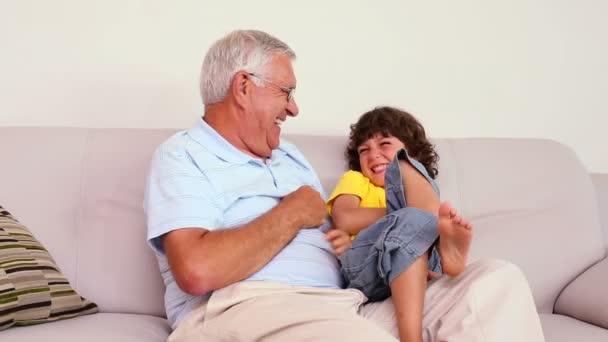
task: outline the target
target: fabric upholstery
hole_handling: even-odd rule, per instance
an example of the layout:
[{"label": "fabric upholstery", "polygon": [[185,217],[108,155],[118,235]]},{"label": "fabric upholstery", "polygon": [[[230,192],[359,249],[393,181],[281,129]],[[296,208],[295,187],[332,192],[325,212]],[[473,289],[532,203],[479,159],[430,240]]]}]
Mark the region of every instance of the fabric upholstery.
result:
[{"label": "fabric upholstery", "polygon": [[0,341],[26,342],[33,341],[56,342],[140,342],[165,342],[171,330],[165,319],[153,316],[115,313],[96,313],[98,314],[77,317],[73,319],[59,321],[49,324],[26,327],[16,327],[0,332]]},{"label": "fabric upholstery", "polygon": [[[135,341],[156,340],[145,331],[158,332],[159,340],[166,340],[168,326],[164,317],[163,286],[154,255],[145,243],[145,221],[142,208],[143,191],[152,150],[177,130],[171,129],[102,129],[47,127],[0,127],[0,146],[11,146],[3,150],[3,160],[11,160],[0,167],[0,200],[43,244],[78,293],[98,304],[100,313],[38,326],[12,328],[0,333],[0,340],[15,341],[45,340],[80,341],[87,337],[87,341],[108,340]],[[605,255],[606,246],[599,219],[597,202],[591,179],[572,150],[556,142],[533,139],[434,139],[440,156],[438,181],[443,199],[448,200],[476,225],[470,261],[482,257],[495,257],[507,259],[521,267],[529,281],[541,315],[548,342],[573,341],[606,341],[608,330],[565,316],[551,314],[559,293]],[[297,145],[315,168],[327,192],[331,190],[347,167],[343,155],[346,136],[285,135],[289,140]],[[608,175],[593,175],[593,182],[606,199]],[[600,214],[607,218],[606,201],[601,200]],[[111,312],[122,314],[110,319]],[[600,284],[608,280],[603,274]],[[597,291],[597,287],[588,287],[589,291]]]},{"label": "fabric upholstery", "polygon": [[557,300],[555,307],[555,313],[561,314],[576,318],[608,329],[608,291],[606,291],[606,275],[608,275],[608,259],[604,259],[587,270],[566,287]]},{"label": "fabric upholstery", "polygon": [[[79,198],[81,194],[81,178],[83,161],[87,147],[87,130],[64,128],[50,130],[43,128],[10,128],[0,130],[0,146],[11,146],[2,150],[2,159],[12,161],[1,165],[0,172],[0,204],[10,209],[11,213],[29,228],[50,253],[72,285],[78,290],[76,275],[77,259],[76,249],[79,223]],[[87,293],[80,292],[83,296],[88,297]]]},{"label": "fabric upholstery", "polygon": [[[455,139],[438,141],[439,155],[453,158],[454,163],[444,160],[440,161],[439,180],[443,200],[456,199],[456,208],[473,222],[475,232],[470,255],[470,261],[489,255],[510,260],[522,268],[528,279],[539,311],[545,313],[552,313],[555,300],[565,285],[591,265],[604,257],[605,252],[593,188],[587,172],[571,149],[554,141],[527,139]],[[451,188],[443,189],[445,174],[452,178]]]},{"label": "fabric upholstery", "polygon": [[591,178],[595,186],[596,194],[597,198],[600,217],[604,233],[604,241],[608,247],[608,174],[595,174],[591,174]]},{"label": "fabric upholstery", "polygon": [[38,128],[34,127],[0,128],[0,146],[13,146],[3,150],[3,158],[13,162],[0,168],[0,199],[22,223],[26,225],[49,251],[76,291],[97,304],[101,312],[140,313],[164,317],[163,286],[154,255],[147,245],[145,237],[145,220],[142,207],[144,186],[152,151],[176,130],[100,129],[72,128]]},{"label": "fabric upholstery", "polygon": [[540,317],[545,337],[546,342],[599,342],[608,341],[608,330],[566,316],[555,314],[541,314]]},{"label": "fabric upholstery", "polygon": [[15,325],[29,325],[43,323],[97,312],[97,305],[83,298],[73,290],[65,277],[61,272],[51,256],[24,225],[20,223],[7,211],[0,206],[0,330],[7,329]]},{"label": "fabric upholstery", "polygon": [[[78,258],[78,286],[81,293],[95,293],[95,301],[103,312],[141,313],[164,317],[164,288],[155,257],[146,242],[146,225],[143,213],[143,194],[152,151],[173,131],[122,130],[91,130],[88,136],[88,152],[82,167],[82,192],[79,204],[81,210],[77,252]],[[100,282],[99,272],[112,281]]]}]

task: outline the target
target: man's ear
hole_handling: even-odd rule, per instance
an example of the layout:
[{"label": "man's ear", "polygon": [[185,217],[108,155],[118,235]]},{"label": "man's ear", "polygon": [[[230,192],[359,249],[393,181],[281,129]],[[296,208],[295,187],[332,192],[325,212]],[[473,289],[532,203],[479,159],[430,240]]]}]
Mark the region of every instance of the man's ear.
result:
[{"label": "man's ear", "polygon": [[230,92],[234,99],[237,104],[242,107],[246,106],[249,102],[250,97],[252,89],[252,83],[249,78],[247,73],[243,71],[240,71],[234,75],[231,83]]}]

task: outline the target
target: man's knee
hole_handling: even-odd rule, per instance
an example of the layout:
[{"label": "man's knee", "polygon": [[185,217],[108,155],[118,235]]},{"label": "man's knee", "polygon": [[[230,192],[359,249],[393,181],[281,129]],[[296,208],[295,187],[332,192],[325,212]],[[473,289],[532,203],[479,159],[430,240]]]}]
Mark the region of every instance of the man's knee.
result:
[{"label": "man's knee", "polygon": [[392,298],[388,298],[383,301],[375,302],[369,302],[361,306],[360,309],[359,314],[366,319],[373,322],[383,330],[395,338],[399,336],[395,308]]},{"label": "man's knee", "polygon": [[516,265],[506,260],[494,258],[484,258],[475,261],[467,265],[467,269],[471,269],[472,271],[484,273],[499,272],[504,272],[513,274],[519,276],[523,276],[521,269]]},{"label": "man's knee", "polygon": [[469,264],[465,270],[472,277],[472,281],[479,287],[485,288],[489,287],[493,292],[506,294],[516,292],[532,294],[526,277],[522,271],[517,265],[505,260],[488,258],[489,259],[481,259]]}]

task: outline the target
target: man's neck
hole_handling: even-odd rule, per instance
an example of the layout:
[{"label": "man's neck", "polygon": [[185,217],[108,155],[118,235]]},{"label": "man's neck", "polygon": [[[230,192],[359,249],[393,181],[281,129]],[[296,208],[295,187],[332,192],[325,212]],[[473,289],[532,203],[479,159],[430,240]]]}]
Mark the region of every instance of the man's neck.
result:
[{"label": "man's neck", "polygon": [[206,106],[204,115],[203,116],[203,120],[221,136],[238,150],[250,156],[263,161],[266,159],[252,153],[242,139],[239,131],[238,118],[240,113],[234,110],[234,107],[226,105],[222,103],[218,103],[212,105]]}]

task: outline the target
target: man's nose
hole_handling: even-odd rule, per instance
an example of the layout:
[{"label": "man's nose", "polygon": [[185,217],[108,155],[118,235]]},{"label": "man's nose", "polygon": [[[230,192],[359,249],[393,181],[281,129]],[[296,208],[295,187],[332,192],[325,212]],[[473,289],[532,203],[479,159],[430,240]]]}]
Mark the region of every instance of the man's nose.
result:
[{"label": "man's nose", "polygon": [[289,116],[293,116],[294,117],[298,115],[299,113],[299,109],[295,99],[293,97],[289,102],[287,107],[286,109]]}]

